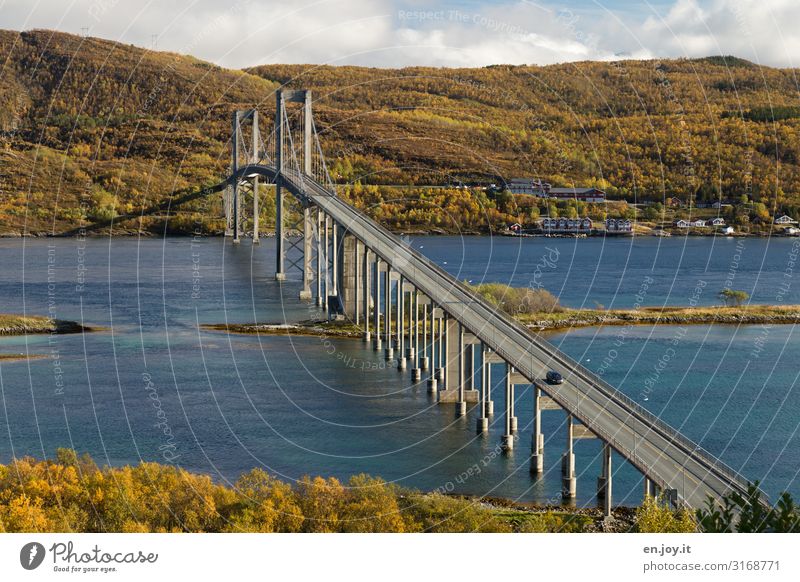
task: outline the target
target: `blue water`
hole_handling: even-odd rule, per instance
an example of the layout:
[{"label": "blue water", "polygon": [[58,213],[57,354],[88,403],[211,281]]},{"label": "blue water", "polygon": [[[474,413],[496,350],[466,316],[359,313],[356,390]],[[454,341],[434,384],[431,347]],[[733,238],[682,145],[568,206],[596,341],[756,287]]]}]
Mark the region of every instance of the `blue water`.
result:
[{"label": "blue water", "polygon": [[[359,341],[308,337],[240,336],[198,330],[198,323],[296,321],[318,315],[315,309],[298,302],[299,276],[293,273],[283,286],[274,281],[272,240],[254,247],[247,240],[237,248],[220,239],[170,239],[0,240],[0,311],[52,315],[108,328],[94,334],[0,338],[0,353],[46,354],[46,359],[0,364],[0,463],[19,455],[50,456],[63,445],[91,453],[99,462],[117,465],[145,460],[168,461],[226,482],[257,465],[290,481],[306,474],[346,476],[363,471],[424,490],[437,488],[540,502],[558,502],[560,489],[559,459],[565,438],[562,412],[545,411],[546,473],[539,479],[530,478],[528,466],[532,394],[524,388],[517,391],[520,441],[510,457],[497,452],[504,419],[498,413],[487,437],[475,435],[474,411],[465,419],[455,419],[452,407],[435,405],[422,386],[416,386]],[[795,388],[800,347],[794,327],[666,326],[573,330],[549,338],[676,427],[752,479],[760,479],[771,494],[787,489],[798,495],[800,397]],[[726,285],[749,291],[757,302],[773,302],[800,303],[800,291],[784,276],[792,240],[678,239],[540,239],[417,237],[409,242],[462,279],[542,285],[570,306],[613,306],[714,303],[717,291]],[[577,442],[578,504],[594,504],[594,480],[599,471],[598,441]],[[641,476],[618,459],[614,490],[617,503],[637,503],[641,497]],[[502,411],[502,389],[495,390],[496,411]]]}]

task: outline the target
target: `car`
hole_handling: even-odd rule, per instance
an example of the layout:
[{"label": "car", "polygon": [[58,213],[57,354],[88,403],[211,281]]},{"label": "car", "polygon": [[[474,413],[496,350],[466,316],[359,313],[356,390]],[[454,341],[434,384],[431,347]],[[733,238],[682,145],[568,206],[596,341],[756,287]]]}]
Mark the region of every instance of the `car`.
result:
[{"label": "car", "polygon": [[563,378],[561,374],[552,370],[547,372],[546,379],[547,383],[552,384],[560,384],[564,382]]}]

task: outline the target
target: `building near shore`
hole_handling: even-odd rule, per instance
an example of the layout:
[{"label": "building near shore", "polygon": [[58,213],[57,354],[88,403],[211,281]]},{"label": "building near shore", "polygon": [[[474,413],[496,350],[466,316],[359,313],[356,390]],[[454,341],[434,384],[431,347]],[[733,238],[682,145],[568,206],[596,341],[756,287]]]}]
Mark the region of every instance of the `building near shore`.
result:
[{"label": "building near shore", "polygon": [[632,233],[632,222],[628,219],[618,219],[610,218],[605,221],[606,232],[611,233]]},{"label": "building near shore", "polygon": [[579,218],[568,218],[546,217],[540,220],[540,226],[543,232],[548,233],[587,233],[591,232],[593,225],[592,221],[589,217]]}]

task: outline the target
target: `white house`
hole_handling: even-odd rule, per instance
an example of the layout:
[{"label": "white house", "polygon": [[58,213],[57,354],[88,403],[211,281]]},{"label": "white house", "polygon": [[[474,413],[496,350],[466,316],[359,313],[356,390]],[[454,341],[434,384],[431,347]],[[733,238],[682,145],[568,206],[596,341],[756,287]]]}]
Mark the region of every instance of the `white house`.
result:
[{"label": "white house", "polygon": [[721,233],[725,235],[733,235],[734,233],[734,227],[732,226],[726,226],[721,229],[720,230]]},{"label": "white house", "polygon": [[782,225],[797,224],[798,222],[787,215],[783,215],[780,217],[775,219],[774,222],[776,224]]},{"label": "white house", "polygon": [[715,217],[715,218],[709,220],[707,223],[708,226],[724,226],[725,222],[724,218],[719,217]]},{"label": "white house", "polygon": [[632,224],[630,220],[626,219],[617,219],[609,218],[611,219],[606,219],[605,223],[607,232],[613,232],[620,233],[618,232],[628,233],[632,231]]},{"label": "white house", "polygon": [[703,228],[707,226],[707,224],[705,220],[701,219],[697,219],[695,220],[690,222],[690,226],[697,228]]},{"label": "white house", "polygon": [[592,223],[591,219],[587,217],[583,218],[564,218],[566,217],[555,218],[545,217],[540,222],[542,230],[549,232],[587,232],[592,230]]},{"label": "white house", "polygon": [[689,222],[685,220],[682,219],[675,221],[674,225],[678,228],[689,228],[693,225]]}]

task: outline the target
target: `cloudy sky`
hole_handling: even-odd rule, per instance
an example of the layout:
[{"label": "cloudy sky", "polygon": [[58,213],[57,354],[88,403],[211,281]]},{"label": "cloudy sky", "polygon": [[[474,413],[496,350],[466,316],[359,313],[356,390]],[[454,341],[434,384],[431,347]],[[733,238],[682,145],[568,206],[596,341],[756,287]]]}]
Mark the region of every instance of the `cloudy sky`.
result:
[{"label": "cloudy sky", "polygon": [[327,63],[392,67],[414,65],[445,66],[481,66],[500,63],[536,64],[593,59],[699,56],[731,54],[771,66],[798,66],[800,55],[800,3],[796,0],[655,0],[635,2],[616,0],[583,0],[566,3],[519,0],[227,0],[0,0],[0,28],[19,30],[46,28],[122,41],[144,47],[190,54],[231,68],[270,63]]}]

